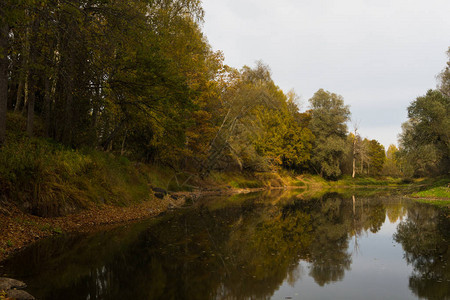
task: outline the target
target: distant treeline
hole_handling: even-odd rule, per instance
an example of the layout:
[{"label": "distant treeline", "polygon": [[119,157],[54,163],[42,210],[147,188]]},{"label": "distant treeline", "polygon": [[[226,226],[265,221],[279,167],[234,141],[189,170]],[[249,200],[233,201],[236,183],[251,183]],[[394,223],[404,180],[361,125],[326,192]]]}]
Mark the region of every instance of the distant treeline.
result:
[{"label": "distant treeline", "polygon": [[27,119],[26,131],[28,135],[42,135],[73,148],[94,147],[129,157],[134,160],[167,165],[176,169],[191,170],[205,176],[212,170],[236,170],[265,171],[281,167],[301,172],[312,172],[333,179],[344,173],[402,175],[447,173],[449,158],[449,67],[441,75],[441,89],[428,92],[426,96],[418,98],[408,109],[410,120],[404,127],[399,150],[390,145],[386,156],[384,147],[375,140],[361,139],[356,130],[350,134],[346,125],[351,113],[341,96],[321,89],[309,100],[311,109],[301,112],[297,95],[292,91],[285,93],[272,80],[269,67],[260,62],[253,66],[237,70],[224,65],[222,52],[213,52],[201,30],[204,13],[199,0],[3,0],[0,6],[0,144],[9,143],[7,111],[25,115]]}]

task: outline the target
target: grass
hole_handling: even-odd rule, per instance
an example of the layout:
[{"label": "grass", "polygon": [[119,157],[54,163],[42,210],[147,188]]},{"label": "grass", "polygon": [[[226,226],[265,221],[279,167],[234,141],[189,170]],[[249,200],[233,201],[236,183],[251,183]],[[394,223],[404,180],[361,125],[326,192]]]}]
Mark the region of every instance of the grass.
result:
[{"label": "grass", "polygon": [[145,170],[137,168],[125,158],[93,150],[81,150],[75,151],[41,138],[18,137],[10,140],[0,151],[0,190],[20,206],[38,215],[46,216],[57,215],[63,215],[74,210],[85,208],[95,204],[106,204],[125,205],[132,202],[138,202],[148,198],[148,180]]},{"label": "grass", "polygon": [[346,175],[337,181],[331,183],[331,185],[336,186],[395,186],[403,184],[401,178],[396,178],[385,176],[387,177],[381,177],[357,176],[353,179],[350,175]]},{"label": "grass", "polygon": [[306,182],[297,179],[295,174],[289,171],[283,170],[278,170],[277,172],[273,171],[274,172],[212,172],[206,182],[208,184],[215,186],[223,186],[235,188],[275,188],[291,186],[292,187],[306,187]]},{"label": "grass", "polygon": [[[149,199],[149,167],[144,165],[136,165],[124,157],[118,157],[111,154],[90,149],[84,149],[76,150],[65,147],[49,139],[39,137],[29,138],[21,130],[7,130],[7,143],[0,150],[0,192],[25,211],[42,216],[55,216],[64,215],[75,211],[102,204],[109,204],[122,206],[143,201]],[[13,114],[12,121],[18,123],[21,117]]]},{"label": "grass", "polygon": [[432,201],[435,203],[439,203],[443,205],[450,205],[450,190],[449,186],[450,180],[449,176],[445,176],[437,178],[429,178],[420,180],[417,182],[421,184],[420,190],[413,193],[410,196],[414,198],[420,198],[427,202]]},{"label": "grass", "polygon": [[450,189],[447,187],[436,187],[430,189],[418,192],[412,194],[413,197],[428,198],[449,198],[450,200]]}]

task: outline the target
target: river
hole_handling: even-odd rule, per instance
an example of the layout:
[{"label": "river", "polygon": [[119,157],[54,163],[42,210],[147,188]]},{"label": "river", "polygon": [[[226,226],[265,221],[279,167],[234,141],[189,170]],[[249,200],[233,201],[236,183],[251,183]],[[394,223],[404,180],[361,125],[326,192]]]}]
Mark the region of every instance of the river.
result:
[{"label": "river", "polygon": [[99,232],[86,234],[64,235],[40,241],[4,262],[0,268],[0,274],[25,281],[28,285],[27,291],[39,299],[303,299],[450,299],[450,253],[449,249],[450,221],[449,210],[407,200],[390,192],[378,193],[361,191],[329,192],[310,196],[294,191],[269,191],[260,193],[200,199],[191,205],[166,213],[159,217]]}]

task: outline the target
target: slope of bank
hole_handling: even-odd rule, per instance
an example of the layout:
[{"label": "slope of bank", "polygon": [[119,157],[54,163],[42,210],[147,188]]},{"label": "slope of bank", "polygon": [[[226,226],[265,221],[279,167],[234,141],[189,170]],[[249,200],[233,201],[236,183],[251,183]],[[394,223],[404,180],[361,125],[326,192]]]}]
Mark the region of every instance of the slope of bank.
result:
[{"label": "slope of bank", "polygon": [[450,176],[442,176],[444,177],[423,179],[417,181],[418,188],[412,193],[408,196],[420,202],[429,203],[437,206],[450,207]]},{"label": "slope of bank", "polygon": [[288,173],[281,175],[275,172],[247,173],[213,173],[207,178],[201,178],[188,172],[176,172],[166,167],[149,165],[130,161],[124,157],[101,151],[86,148],[77,150],[65,147],[51,140],[37,137],[29,138],[24,134],[20,124],[16,124],[17,130],[9,130],[7,142],[0,150],[0,261],[16,250],[39,238],[64,232],[91,230],[101,225],[123,222],[154,216],[172,207],[181,205],[187,197],[196,197],[200,194],[229,193],[243,192],[274,187],[283,187],[295,184],[295,178]]}]

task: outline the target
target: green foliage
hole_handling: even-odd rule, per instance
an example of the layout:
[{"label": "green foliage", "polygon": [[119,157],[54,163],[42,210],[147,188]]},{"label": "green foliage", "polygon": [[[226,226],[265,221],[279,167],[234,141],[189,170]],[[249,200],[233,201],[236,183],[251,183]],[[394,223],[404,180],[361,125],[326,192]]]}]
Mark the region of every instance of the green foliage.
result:
[{"label": "green foliage", "polygon": [[346,145],[347,128],[346,123],[349,119],[350,115],[349,107],[345,105],[342,96],[319,89],[310,100],[311,110],[311,120],[309,124],[310,129],[315,138],[313,145],[313,155],[311,161],[312,169],[325,178],[335,179],[341,174],[340,165],[345,153]]},{"label": "green foliage", "polygon": [[445,67],[439,75],[439,79],[440,81],[438,87],[439,85],[439,90],[440,90],[442,94],[447,95],[445,96],[450,97],[450,48],[449,46],[447,53],[449,60],[446,65]]},{"label": "green foliage", "polygon": [[289,99],[277,85],[272,81],[269,67],[259,61],[253,69],[245,65],[241,71],[228,69],[226,74],[227,78],[222,82],[222,91],[221,96],[222,106],[219,112],[223,113],[218,119],[215,134],[210,143],[209,152],[202,164],[204,171],[208,172],[213,169],[267,171],[280,166],[291,169],[302,169],[310,159],[311,151],[311,144],[313,137],[309,129],[305,128],[304,116],[300,114],[297,105],[292,101],[293,94]]},{"label": "green foliage", "polygon": [[370,168],[370,174],[379,175],[381,172],[386,159],[385,150],[384,146],[379,143],[379,142],[375,140],[372,140],[369,142],[368,153]]},{"label": "green foliage", "polygon": [[[320,89],[310,100],[311,111],[300,112],[299,97],[292,91],[285,93],[273,81],[269,67],[258,61],[254,67],[245,66],[239,70],[224,66],[222,53],[213,51],[201,29],[204,13],[200,0],[115,1],[94,0],[90,1],[8,1],[1,7],[7,14],[0,21],[6,30],[4,65],[7,83],[2,95],[8,93],[9,109],[16,113],[8,115],[7,130],[13,135],[0,154],[0,169],[1,189],[36,214],[63,214],[96,203],[124,204],[146,196],[148,183],[174,191],[195,189],[197,178],[208,180],[208,174],[215,171],[269,173],[283,169],[296,172],[313,171],[328,179],[337,179],[344,168],[344,155],[348,148],[346,123],[351,113],[340,96]],[[378,141],[361,141],[360,174],[375,174],[380,172],[384,158]],[[246,179],[226,180],[229,185],[236,187],[278,186],[287,185],[279,177]],[[145,163],[135,169],[127,159],[119,157]],[[28,110],[26,121],[20,113]],[[28,136],[47,137],[26,139],[25,130]],[[153,163],[150,172],[146,163]]]},{"label": "green foliage", "polygon": [[416,98],[408,108],[408,121],[402,125],[402,133],[400,137],[400,159],[402,163],[403,171],[407,174],[413,174],[417,176],[421,176],[429,174],[443,174],[447,173],[450,166],[450,138],[448,133],[450,132],[450,120],[448,117],[450,113],[450,98],[439,91],[435,90],[429,90],[425,96]]},{"label": "green foliage", "polygon": [[398,157],[399,150],[396,146],[391,144],[388,149],[386,153],[386,160],[384,164],[382,173],[385,175],[396,176],[398,176],[397,177],[401,175],[399,158]]}]

